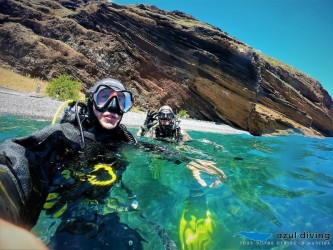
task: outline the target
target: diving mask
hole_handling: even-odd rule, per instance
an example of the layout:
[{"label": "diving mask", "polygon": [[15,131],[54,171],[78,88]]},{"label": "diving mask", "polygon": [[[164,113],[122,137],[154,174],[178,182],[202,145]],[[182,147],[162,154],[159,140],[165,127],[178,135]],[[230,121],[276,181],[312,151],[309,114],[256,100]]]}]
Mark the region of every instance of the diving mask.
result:
[{"label": "diving mask", "polygon": [[93,99],[94,105],[97,110],[101,112],[105,112],[106,110],[115,112],[120,114],[125,113],[129,111],[133,104],[133,100],[132,93],[128,91],[122,90],[119,91],[109,87],[109,86],[104,85],[100,85],[96,91],[93,95]]},{"label": "diving mask", "polygon": [[159,120],[168,120],[172,121],[175,117],[175,116],[172,112],[168,111],[165,111],[163,110],[159,112],[158,115]]}]

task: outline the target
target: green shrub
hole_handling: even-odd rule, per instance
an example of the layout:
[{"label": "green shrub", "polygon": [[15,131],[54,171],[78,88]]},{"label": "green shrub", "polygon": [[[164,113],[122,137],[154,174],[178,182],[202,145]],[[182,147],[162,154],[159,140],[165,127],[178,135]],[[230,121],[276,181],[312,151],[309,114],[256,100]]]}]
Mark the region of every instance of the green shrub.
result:
[{"label": "green shrub", "polygon": [[50,83],[47,86],[46,90],[49,97],[58,99],[63,100],[73,99],[74,100],[79,100],[80,98],[80,90],[82,85],[80,82],[70,79],[72,78],[68,75],[63,74],[56,78],[52,79]]},{"label": "green shrub", "polygon": [[131,110],[132,112],[141,113],[145,113],[141,108],[141,107],[135,105],[133,106],[132,106]]},{"label": "green shrub", "polygon": [[180,110],[177,115],[179,118],[189,118],[190,116],[186,110]]}]

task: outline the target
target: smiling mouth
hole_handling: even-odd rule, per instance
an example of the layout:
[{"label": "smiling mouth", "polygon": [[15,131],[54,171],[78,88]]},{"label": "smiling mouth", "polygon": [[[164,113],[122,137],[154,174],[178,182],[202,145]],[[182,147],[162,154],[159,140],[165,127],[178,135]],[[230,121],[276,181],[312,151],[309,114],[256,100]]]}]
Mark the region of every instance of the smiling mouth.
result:
[{"label": "smiling mouth", "polygon": [[109,113],[104,115],[102,115],[104,116],[102,117],[113,118],[117,119],[118,117],[118,115],[113,113]]},{"label": "smiling mouth", "polygon": [[118,119],[118,116],[115,114],[111,114],[113,113],[109,114],[103,115],[103,118],[109,121]]}]

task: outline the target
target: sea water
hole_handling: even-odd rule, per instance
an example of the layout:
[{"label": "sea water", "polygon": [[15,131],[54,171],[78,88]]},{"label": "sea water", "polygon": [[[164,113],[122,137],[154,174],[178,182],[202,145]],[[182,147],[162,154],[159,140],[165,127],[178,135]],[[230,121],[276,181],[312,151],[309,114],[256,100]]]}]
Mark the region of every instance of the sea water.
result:
[{"label": "sea water", "polygon": [[[135,239],[139,239],[144,249],[329,249],[333,248],[332,236],[333,232],[333,138],[318,139],[299,136],[256,137],[245,135],[227,135],[189,131],[193,141],[184,146],[177,146],[163,142],[137,138],[144,146],[124,148],[121,157],[126,157],[127,165],[122,177],[123,183],[135,193],[135,197],[129,197],[120,184],[115,185],[108,192],[106,198],[89,201],[90,206],[78,207],[76,214],[84,212],[86,216],[94,214],[98,222],[78,224],[71,231],[73,235],[65,235],[69,245],[78,239],[86,243],[85,247],[91,249],[98,238],[117,228],[118,232],[111,240],[122,242],[122,249],[139,249]],[[50,122],[30,120],[13,116],[0,116],[0,140],[27,135],[49,125]],[[52,240],[63,235],[61,225],[63,219],[61,214],[49,213],[43,211],[37,224],[33,230],[47,245],[52,246]],[[200,172],[202,179],[207,183],[207,187],[201,187],[186,166],[190,162],[198,159],[211,161],[227,175],[228,179],[218,186],[210,185],[216,183],[217,177],[204,171]],[[78,196],[76,202],[71,195],[71,203],[88,202]],[[59,210],[69,210],[64,206],[60,206]],[[135,133],[137,128],[130,128],[131,132]],[[129,209],[132,205],[137,205],[136,209]],[[96,234],[90,233],[93,227]],[[121,229],[126,233],[120,234]]]}]

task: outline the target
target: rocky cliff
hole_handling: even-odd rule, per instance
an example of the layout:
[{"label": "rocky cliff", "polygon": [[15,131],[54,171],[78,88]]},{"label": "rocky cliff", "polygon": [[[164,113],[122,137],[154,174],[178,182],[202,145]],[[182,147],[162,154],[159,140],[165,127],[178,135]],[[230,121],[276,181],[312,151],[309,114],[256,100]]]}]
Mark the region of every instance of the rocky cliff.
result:
[{"label": "rocky cliff", "polygon": [[316,80],[276,60],[267,57],[215,27],[201,22],[186,14],[177,11],[166,12],[151,6],[140,5],[134,6],[121,6],[104,1],[80,0],[0,0],[0,65],[18,72],[49,80],[62,73],[69,74],[84,83],[85,88],[89,88],[94,82],[106,76],[112,76],[121,79],[134,94],[136,105],[145,108],[151,107],[156,108],[163,104],[168,104],[176,110],[185,109],[193,118],[224,122],[249,131],[253,134],[280,133],[291,130],[310,135],[333,136],[333,108],[332,99]]}]

